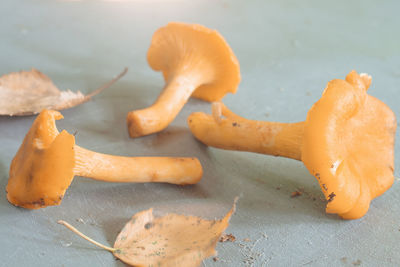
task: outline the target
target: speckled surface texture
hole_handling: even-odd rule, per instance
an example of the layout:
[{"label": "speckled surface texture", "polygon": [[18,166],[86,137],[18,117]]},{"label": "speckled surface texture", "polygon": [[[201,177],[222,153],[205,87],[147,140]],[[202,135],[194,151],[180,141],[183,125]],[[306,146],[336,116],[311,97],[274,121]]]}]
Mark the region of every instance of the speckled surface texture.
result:
[{"label": "speckled surface texture", "polygon": [[[149,69],[145,57],[153,31],[171,21],[197,23],[216,29],[225,37],[240,61],[242,80],[237,94],[225,96],[224,103],[234,111],[247,118],[287,122],[303,121],[307,111],[320,96],[327,82],[334,78],[343,78],[351,69],[372,74],[373,80],[369,93],[385,102],[399,115],[400,47],[398,1],[237,1],[208,0],[204,1],[74,1],[26,1],[2,0],[0,7],[0,74],[35,67],[51,77],[59,88],[87,92],[97,87],[127,66],[130,70],[123,79],[89,103],[62,112],[66,119],[56,123],[60,129],[76,132],[77,145],[99,152],[130,156],[146,155],[197,156],[204,166],[204,177],[198,185],[185,187],[162,184],[109,184],[76,177],[60,206],[31,211],[14,207],[7,202],[5,194],[9,165],[34,117],[12,118],[0,117],[0,227],[0,266],[125,266],[109,253],[95,248],[55,222],[60,219],[67,220],[98,241],[112,246],[119,230],[134,213],[152,207],[159,213],[174,212],[203,216],[208,218],[221,217],[230,209],[235,196],[242,195],[227,232],[236,236],[236,241],[217,244],[219,261],[205,260],[205,266],[400,266],[400,188],[397,179],[390,190],[373,202],[367,215],[356,221],[344,221],[333,215],[327,215],[319,186],[301,162],[249,153],[226,151],[205,147],[192,137],[186,124],[187,115],[195,111],[210,111],[210,103],[191,99],[168,129],[158,134],[136,139],[129,139],[125,123],[126,112],[152,104],[163,85],[162,75]],[[395,166],[398,177],[400,147],[397,142]],[[300,197],[290,198],[291,193],[300,189],[304,192]]]}]

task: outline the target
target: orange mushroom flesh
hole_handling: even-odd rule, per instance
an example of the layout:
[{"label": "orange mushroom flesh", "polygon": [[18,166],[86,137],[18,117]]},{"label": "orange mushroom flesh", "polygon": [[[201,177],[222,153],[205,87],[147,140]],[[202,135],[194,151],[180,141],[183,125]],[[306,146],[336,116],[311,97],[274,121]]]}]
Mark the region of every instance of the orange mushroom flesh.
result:
[{"label": "orange mushroom flesh", "polygon": [[188,123],[192,132],[197,139],[207,145],[225,149],[247,151],[286,157],[302,161],[310,172],[317,179],[328,202],[326,210],[329,213],[336,213],[345,219],[356,219],[361,217],[368,211],[371,200],[385,192],[392,184],[394,180],[394,142],[396,127],[396,117],[389,107],[379,100],[367,94],[367,90],[371,82],[371,77],[365,74],[360,75],[353,71],[347,75],[345,80],[336,79],[329,82],[320,100],[316,102],[310,110],[305,121],[297,123],[283,123],[248,120],[237,115],[228,110],[221,102],[213,105],[213,116],[202,113],[192,113],[188,119]]},{"label": "orange mushroom flesh", "polygon": [[129,112],[127,116],[127,123],[130,136],[134,138],[158,132],[166,128],[173,120],[191,96],[207,101],[220,101],[226,93],[235,93],[240,80],[239,64],[233,52],[222,36],[216,30],[211,30],[201,25],[180,23],[169,23],[168,25],[157,30],[153,36],[147,56],[148,62],[153,70],[162,71],[166,83],[163,90],[154,104],[147,108]]},{"label": "orange mushroom flesh", "polygon": [[67,189],[76,175],[103,181],[112,182],[162,182],[182,185],[197,183],[202,177],[202,168],[200,162],[195,158],[142,157],[125,157],[108,155],[90,151],[75,145],[75,137],[64,130],[60,134],[56,127],[55,120],[63,119],[62,114],[56,111],[44,110],[38,115],[12,162],[10,168],[9,178],[6,190],[8,200],[15,205],[30,209],[36,209],[60,204]]}]

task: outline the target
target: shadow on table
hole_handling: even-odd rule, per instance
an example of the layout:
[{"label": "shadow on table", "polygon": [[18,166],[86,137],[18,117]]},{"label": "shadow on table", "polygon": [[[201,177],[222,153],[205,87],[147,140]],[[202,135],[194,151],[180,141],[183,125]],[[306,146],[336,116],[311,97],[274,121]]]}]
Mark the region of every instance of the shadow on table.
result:
[{"label": "shadow on table", "polygon": [[[0,161],[0,186],[1,190],[5,191],[6,186],[8,182],[8,171],[9,171],[3,161]],[[3,203],[7,203],[8,205],[8,202],[6,198],[6,194],[4,193],[5,194],[1,194],[5,197],[1,197],[0,203],[1,203],[0,205],[3,205]]]},{"label": "shadow on table", "polygon": [[[279,224],[289,224],[298,223],[300,219],[305,221],[314,219],[325,220],[329,222],[333,222],[341,220],[337,215],[326,214],[325,209],[326,205],[326,201],[317,182],[314,177],[310,175],[304,166],[300,163],[295,161],[261,155],[256,155],[244,152],[236,152],[224,151],[213,149],[207,149],[207,154],[217,162],[214,171],[217,174],[211,173],[216,179],[219,177],[228,177],[229,181],[222,181],[219,190],[225,199],[229,196],[243,195],[238,204],[238,214],[242,208],[245,213],[258,218],[268,216],[275,217],[279,217]],[[209,182],[208,188],[213,191],[211,182]],[[214,198],[218,192],[210,193]],[[243,218],[245,224],[247,219]]]}]

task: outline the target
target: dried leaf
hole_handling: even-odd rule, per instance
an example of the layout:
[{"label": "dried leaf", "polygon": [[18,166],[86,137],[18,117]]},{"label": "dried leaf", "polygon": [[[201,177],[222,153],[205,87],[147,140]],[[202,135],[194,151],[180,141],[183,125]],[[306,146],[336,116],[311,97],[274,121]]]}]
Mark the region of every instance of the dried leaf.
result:
[{"label": "dried leaf", "polygon": [[80,91],[76,92],[68,91],[60,91],[53,83],[49,77],[37,70],[14,72],[0,77],[0,115],[18,116],[31,115],[39,113],[44,109],[61,110],[73,107],[88,101],[94,96],[110,86],[127,73],[127,68],[115,78],[91,93],[87,95],[83,95]]},{"label": "dried leaf", "polygon": [[198,217],[173,214],[168,214],[161,217],[154,217],[152,209],[140,212],[134,215],[118,235],[113,248],[102,245],[84,235],[67,223],[63,221],[57,222],[66,226],[71,230],[87,240],[113,253],[115,257],[130,265],[137,266],[199,266],[203,260],[216,254],[215,247],[221,235],[228,226],[230,217],[235,212],[235,204],[223,219],[217,220],[206,220]]}]

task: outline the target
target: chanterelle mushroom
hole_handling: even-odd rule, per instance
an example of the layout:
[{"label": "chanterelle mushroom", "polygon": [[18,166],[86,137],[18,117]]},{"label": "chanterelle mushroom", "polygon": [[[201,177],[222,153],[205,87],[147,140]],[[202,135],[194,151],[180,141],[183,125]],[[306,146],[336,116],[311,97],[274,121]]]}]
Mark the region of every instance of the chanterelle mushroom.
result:
[{"label": "chanterelle mushroom", "polygon": [[[196,138],[207,145],[225,149],[248,151],[286,157],[303,161],[310,173],[316,177],[328,202],[326,212],[335,213],[346,219],[354,219],[362,217],[368,210],[371,200],[382,194],[392,185],[394,178],[394,142],[396,127],[396,117],[389,107],[376,98],[366,93],[371,81],[371,77],[365,74],[358,75],[354,70],[347,75],[346,80],[335,79],[329,82],[320,100],[316,102],[309,111],[305,122],[293,123],[286,123],[255,121],[245,119],[233,113],[220,103],[213,106],[213,116],[202,113],[193,113],[188,119],[189,126]],[[227,118],[221,118],[219,114],[223,115]]]},{"label": "chanterelle mushroom", "polygon": [[170,124],[191,96],[207,101],[220,101],[227,92],[235,93],[240,80],[239,64],[233,52],[222,36],[216,31],[200,25],[180,23],[169,23],[168,25],[157,30],[153,36],[147,57],[149,65],[156,71],[162,71],[166,84],[161,94],[153,105],[144,109],[128,112],[127,119],[128,129],[131,137],[138,137],[161,131]]},{"label": "chanterelle mushroom", "polygon": [[75,175],[111,182],[163,182],[177,184],[193,184],[198,182],[202,175],[202,168],[200,162],[195,158],[142,157],[122,157],[102,154],[90,151],[75,145],[75,137],[64,130],[60,134],[56,127],[55,120],[63,119],[62,114],[56,111],[44,110],[36,118],[11,164],[7,189],[7,198],[14,205],[30,209],[36,209],[59,204]]}]

